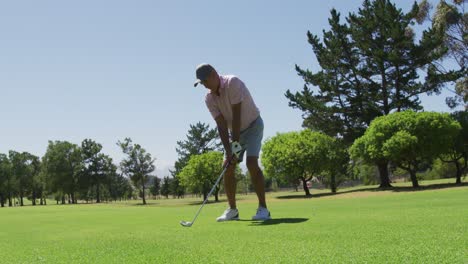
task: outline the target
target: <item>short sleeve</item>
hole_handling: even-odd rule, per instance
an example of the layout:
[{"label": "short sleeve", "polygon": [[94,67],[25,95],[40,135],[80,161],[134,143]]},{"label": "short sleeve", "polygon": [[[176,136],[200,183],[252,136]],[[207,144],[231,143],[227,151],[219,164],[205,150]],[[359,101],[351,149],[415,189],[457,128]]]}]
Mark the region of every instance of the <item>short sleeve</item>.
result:
[{"label": "short sleeve", "polygon": [[207,107],[213,118],[214,119],[215,119],[220,115],[220,111],[219,109],[213,100],[208,93],[205,98],[205,102]]},{"label": "short sleeve", "polygon": [[229,80],[228,85],[228,91],[231,104],[237,104],[242,102],[244,97],[244,92],[246,88],[244,84],[240,79],[236,77],[233,77]]}]

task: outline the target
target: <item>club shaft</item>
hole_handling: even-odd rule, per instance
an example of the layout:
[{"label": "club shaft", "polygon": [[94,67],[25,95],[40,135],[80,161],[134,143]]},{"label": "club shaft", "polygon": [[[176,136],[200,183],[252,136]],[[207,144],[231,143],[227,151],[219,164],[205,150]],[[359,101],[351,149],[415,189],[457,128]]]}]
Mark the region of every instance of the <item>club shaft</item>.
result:
[{"label": "club shaft", "polygon": [[234,155],[228,162],[226,166],[224,168],[222,172],[218,178],[215,184],[214,184],[212,188],[208,194],[206,198],[203,202],[201,206],[198,210],[193,220],[192,219],[192,224],[194,223],[198,216],[200,212],[206,203],[213,192],[216,188],[220,181],[223,177],[227,169],[230,165],[232,160],[234,157]]}]

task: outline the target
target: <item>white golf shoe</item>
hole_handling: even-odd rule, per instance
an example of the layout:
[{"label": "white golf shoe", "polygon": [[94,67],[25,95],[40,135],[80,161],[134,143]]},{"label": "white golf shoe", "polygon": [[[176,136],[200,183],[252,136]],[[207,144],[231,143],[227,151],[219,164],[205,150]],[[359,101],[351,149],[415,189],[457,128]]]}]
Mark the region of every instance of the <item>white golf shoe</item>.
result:
[{"label": "white golf shoe", "polygon": [[239,220],[239,214],[237,209],[233,209],[230,208],[226,209],[222,215],[216,219],[219,222],[235,220]]},{"label": "white golf shoe", "polygon": [[256,215],[255,214],[252,218],[252,220],[258,221],[262,221],[271,219],[271,217],[270,213],[268,209],[263,207],[258,207]]}]

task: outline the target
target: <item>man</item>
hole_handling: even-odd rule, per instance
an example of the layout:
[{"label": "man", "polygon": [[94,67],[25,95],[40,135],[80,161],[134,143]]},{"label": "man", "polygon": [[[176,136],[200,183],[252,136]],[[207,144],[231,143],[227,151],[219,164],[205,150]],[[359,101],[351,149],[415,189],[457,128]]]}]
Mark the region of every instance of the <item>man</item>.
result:
[{"label": "man", "polygon": [[209,91],[205,98],[205,102],[211,114],[216,122],[219,134],[225,150],[225,165],[232,160],[226,171],[224,178],[225,191],[228,199],[229,207],[221,216],[216,219],[219,221],[239,220],[239,215],[235,200],[236,188],[236,182],[234,173],[237,162],[241,162],[246,151],[247,167],[251,176],[252,183],[255,189],[258,198],[259,204],[256,214],[252,218],[252,220],[266,220],[270,219],[270,213],[267,208],[265,196],[264,176],[258,164],[259,153],[263,136],[263,122],[260,113],[253,100],[248,89],[240,79],[232,75],[219,75],[211,65],[207,64],[200,64],[196,70],[196,80],[193,86],[197,86],[201,82]]}]

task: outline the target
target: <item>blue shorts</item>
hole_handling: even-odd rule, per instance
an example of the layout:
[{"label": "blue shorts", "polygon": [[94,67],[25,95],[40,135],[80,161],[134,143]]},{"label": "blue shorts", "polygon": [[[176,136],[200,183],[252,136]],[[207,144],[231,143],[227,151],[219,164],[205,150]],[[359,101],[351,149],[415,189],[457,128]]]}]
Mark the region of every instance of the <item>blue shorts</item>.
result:
[{"label": "blue shorts", "polygon": [[241,162],[246,151],[247,153],[247,157],[259,157],[263,136],[264,124],[260,115],[256,120],[255,120],[245,129],[240,132],[240,138],[239,142],[243,149],[239,157],[239,162]]}]

